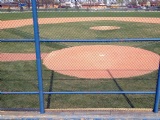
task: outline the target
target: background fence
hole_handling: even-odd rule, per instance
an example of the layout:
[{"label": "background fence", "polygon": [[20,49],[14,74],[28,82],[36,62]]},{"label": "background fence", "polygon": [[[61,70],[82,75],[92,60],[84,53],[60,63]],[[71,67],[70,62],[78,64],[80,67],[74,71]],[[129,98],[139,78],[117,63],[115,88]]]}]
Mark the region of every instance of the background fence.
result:
[{"label": "background fence", "polygon": [[[2,17],[1,43],[2,47],[1,52],[1,101],[2,105],[0,109],[4,110],[12,108],[35,108],[39,109],[43,103],[41,100],[39,106],[39,98],[38,93],[43,98],[44,96],[44,108],[155,108],[154,112],[158,112],[159,100],[158,76],[160,48],[160,36],[159,25],[160,21],[157,12],[133,13],[128,12],[110,13],[83,13],[77,12],[70,13],[52,12],[38,13],[39,21],[38,20],[39,25],[34,27],[33,26],[32,13],[27,13],[0,13]],[[53,70],[49,67],[60,60],[65,67],[65,63],[71,63],[70,67],[75,65],[79,68],[71,69],[58,69],[53,66]],[[36,62],[35,43],[34,36],[37,41],[40,37],[40,48],[42,61]],[[59,59],[54,58],[51,64],[47,65],[44,62],[52,51],[57,51],[53,54],[59,53],[59,55]],[[40,83],[38,83],[37,71],[42,72],[43,88],[42,92],[39,88]],[[84,63],[80,64],[82,56],[84,57],[82,61],[89,58],[89,61],[87,67],[93,66],[90,68],[86,69]],[[34,26],[36,23],[36,9],[33,3],[33,8]],[[76,54],[73,48],[76,48],[79,46],[83,47]],[[108,30],[105,26],[115,26],[116,29]],[[69,52],[66,57],[64,49],[70,51],[72,56],[69,56]],[[103,26],[96,30],[90,28],[96,26]],[[37,69],[37,64],[42,64],[41,69]],[[111,50],[110,52],[105,51],[109,45]],[[121,68],[122,66],[127,66],[124,71]],[[76,74],[84,74],[81,76],[76,76]],[[90,47],[95,47],[92,49],[87,50]],[[90,76],[86,78],[85,73]],[[39,26],[39,36],[37,31]],[[36,60],[41,60],[38,56]],[[105,63],[110,60],[110,64]],[[148,58],[143,61],[144,57]],[[121,47],[117,51],[117,47]],[[128,52],[131,48],[132,52]],[[60,56],[64,56],[64,58],[60,58]],[[118,20],[114,18],[119,17]],[[114,58],[110,59],[112,55]],[[137,58],[138,63],[135,62]],[[95,64],[98,62],[97,67]],[[140,18],[141,14],[143,18]],[[70,73],[74,73],[71,76]]]}]

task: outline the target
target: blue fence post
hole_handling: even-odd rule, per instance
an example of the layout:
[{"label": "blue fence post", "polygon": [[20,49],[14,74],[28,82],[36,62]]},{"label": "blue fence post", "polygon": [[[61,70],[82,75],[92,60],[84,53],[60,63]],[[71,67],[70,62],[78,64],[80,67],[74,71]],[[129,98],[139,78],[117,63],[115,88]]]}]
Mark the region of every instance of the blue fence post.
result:
[{"label": "blue fence post", "polygon": [[159,63],[159,70],[158,75],[157,86],[156,91],[155,102],[154,109],[154,113],[158,113],[159,101],[160,103],[159,99],[160,101],[160,61]]},{"label": "blue fence post", "polygon": [[43,114],[44,112],[44,104],[43,91],[43,87],[42,76],[41,61],[40,48],[39,33],[38,25],[37,12],[36,0],[32,0],[32,4],[33,20],[34,29],[35,45],[36,53],[37,69],[38,78],[39,90],[39,97],[40,109],[40,113]]}]

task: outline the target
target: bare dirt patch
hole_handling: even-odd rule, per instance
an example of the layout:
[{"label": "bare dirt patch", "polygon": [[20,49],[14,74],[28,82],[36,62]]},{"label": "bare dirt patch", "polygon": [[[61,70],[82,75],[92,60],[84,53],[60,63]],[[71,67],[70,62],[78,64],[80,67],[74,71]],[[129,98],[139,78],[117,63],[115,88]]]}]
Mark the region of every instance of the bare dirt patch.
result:
[{"label": "bare dirt patch", "polygon": [[111,30],[120,29],[120,27],[114,26],[97,26],[93,27],[90,27],[90,29],[97,30]]},{"label": "bare dirt patch", "polygon": [[[160,18],[155,18],[139,17],[74,17],[70,18],[38,18],[38,23],[41,24],[47,24],[58,23],[75,22],[89,21],[102,20],[112,20],[119,21],[134,22],[151,23],[156,23],[160,24]],[[1,28],[0,29],[13,28],[20,27],[28,25],[33,25],[33,19],[24,19],[20,20],[12,20],[4,21],[0,21],[1,25]]]},{"label": "bare dirt patch", "polygon": [[62,74],[79,77],[80,78],[89,78],[93,79],[102,78],[120,78],[137,76],[149,73],[159,68],[158,67],[160,57],[159,55],[149,51],[143,49],[131,47],[122,46],[106,45],[87,45],[85,46],[79,46],[68,48],[63,49],[56,51],[51,52],[43,61],[43,64],[48,68]]},{"label": "bare dirt patch", "polygon": [[[127,77],[136,76],[149,73],[157,69],[158,69],[158,65],[160,57],[154,53],[152,52],[144,52],[148,54],[146,55],[143,54],[145,53],[141,53],[142,49],[137,49],[135,50],[139,50],[139,54],[134,54],[135,52],[134,51],[130,51],[126,48],[129,48],[123,46],[124,51],[123,49],[117,51],[121,51],[121,53],[129,52],[131,53],[126,53],[132,55],[132,60],[129,56],[127,61],[125,57],[125,62],[122,58],[127,54],[121,55],[120,56],[122,57],[117,58],[118,54],[112,54],[112,57],[107,51],[104,53],[100,52],[93,55],[95,48],[84,52],[83,50],[79,50],[77,51],[82,53],[81,54],[86,53],[87,54],[82,57],[83,56],[77,56],[75,60],[76,61],[71,63],[76,65],[72,68],[71,66],[66,68],[70,68],[70,70],[65,70],[67,69],[61,70],[60,68],[56,68],[56,70],[54,65],[58,65],[54,63],[52,63],[52,59],[55,57],[51,58],[51,62],[47,62],[49,58],[49,56],[51,56],[57,52],[58,51],[55,51],[47,56],[48,53],[42,54],[42,59],[45,59],[44,63],[47,67],[63,74],[85,78],[114,78]],[[143,17],[145,18],[137,17],[83,17],[78,17],[76,18],[39,18],[38,21],[39,24],[52,24],[56,23],[77,22],[87,21],[104,20],[110,20],[121,21],[132,22],[151,23],[155,23],[160,24],[160,18],[149,18]],[[1,61],[8,61],[29,60],[35,60],[37,55],[30,53],[25,54],[21,53],[1,53]],[[29,25],[33,25],[33,19],[26,19],[22,20],[18,20],[0,21],[1,25],[0,29],[15,28],[24,26]],[[84,71],[79,72],[78,67],[76,67],[77,59],[79,63],[83,62],[87,62],[86,66],[87,71],[83,70]],[[63,68],[66,65],[71,65],[71,64],[67,64],[63,61],[65,55],[71,54],[73,56],[72,52],[71,52],[58,57],[63,57],[56,62],[62,62],[60,66]],[[88,62],[85,59],[91,59],[89,56],[92,55],[97,59],[94,59],[95,68],[88,68],[91,67],[90,64],[94,63],[90,60],[89,64]],[[151,57],[148,57],[153,59],[147,59],[145,58],[141,59],[141,63],[144,63],[142,64],[138,63],[139,61],[136,57],[144,57],[149,55]],[[152,68],[145,68],[141,70],[139,68],[145,64],[150,65],[153,63],[153,66],[149,66]],[[122,62],[118,65],[119,67],[117,68],[117,65],[112,65],[116,60]],[[137,63],[137,64],[138,65],[132,64],[132,69],[128,68],[123,68],[125,67],[129,67],[130,64],[131,66],[131,62]],[[109,47],[115,47],[109,50],[116,50],[115,46],[111,46]],[[113,62],[110,62],[106,63],[106,60],[110,60]],[[103,62],[105,62],[105,64],[99,64]],[[102,49],[102,46],[98,47]],[[80,58],[85,58],[84,60]],[[56,57],[57,60],[59,58],[57,57]],[[84,70],[84,66],[82,66],[83,68]]]},{"label": "bare dirt patch", "polygon": [[[0,57],[1,55],[0,60],[0,61],[4,62],[19,61],[34,60],[36,60],[36,54],[34,53],[0,53]],[[44,59],[48,54],[49,53],[41,53],[41,59]]]}]

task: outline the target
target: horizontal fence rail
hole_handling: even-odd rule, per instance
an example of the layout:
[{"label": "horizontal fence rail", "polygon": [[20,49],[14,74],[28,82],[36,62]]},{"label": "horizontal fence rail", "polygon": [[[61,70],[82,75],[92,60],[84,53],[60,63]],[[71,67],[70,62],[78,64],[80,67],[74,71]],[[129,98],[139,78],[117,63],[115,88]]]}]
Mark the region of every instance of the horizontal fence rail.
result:
[{"label": "horizontal fence rail", "polygon": [[[76,91],[78,92],[75,91],[73,92],[43,92],[43,94],[156,94],[156,92],[154,91]],[[39,94],[39,92],[0,92],[0,94]]]},{"label": "horizontal fence rail", "polygon": [[[38,84],[39,92],[4,92],[0,92],[0,94],[6,95],[15,94],[39,94],[39,95],[40,113],[43,114],[44,112],[44,100],[43,95],[46,94],[156,94],[154,108],[154,112],[157,113],[158,113],[159,99],[160,95],[160,69],[159,71],[158,75],[156,91],[119,91],[73,91],[49,92],[43,92],[42,72],[41,63],[40,45],[39,43],[42,42],[120,42],[141,41],[160,41],[160,38],[156,38],[132,39],[90,39],[86,40],[82,39],[39,39],[39,35],[38,24],[37,16],[36,1],[34,0],[32,0],[32,7],[34,26],[34,35],[35,39],[0,39],[1,42],[35,42],[36,54],[37,68]],[[159,64],[159,70],[160,68],[160,66]]]},{"label": "horizontal fence rail", "polygon": [[[152,38],[148,39],[91,39],[87,40],[81,39],[80,40],[78,39],[62,40],[56,39],[58,40],[52,39],[40,39],[39,42],[122,42],[137,41],[160,41],[160,38]],[[33,39],[4,39],[6,40],[0,39],[1,42],[35,42],[35,40]]]}]

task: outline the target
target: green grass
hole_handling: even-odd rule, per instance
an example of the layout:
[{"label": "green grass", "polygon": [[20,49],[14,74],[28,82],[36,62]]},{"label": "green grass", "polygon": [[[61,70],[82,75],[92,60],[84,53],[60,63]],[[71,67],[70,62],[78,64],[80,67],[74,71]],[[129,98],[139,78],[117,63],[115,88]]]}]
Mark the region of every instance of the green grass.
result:
[{"label": "green grass", "polygon": [[[159,15],[160,13],[158,12],[38,12],[38,17],[41,18],[45,18],[62,17],[155,17],[159,18],[160,17]],[[27,19],[32,18],[32,13],[30,12],[24,12],[22,13],[0,13],[1,19],[2,21],[7,20],[12,20],[23,19]]]},{"label": "green grass", "polygon": [[[42,38],[51,39],[55,38],[53,39],[127,39],[146,38],[160,38],[160,33],[158,30],[160,27],[156,24],[148,24],[142,23],[126,22],[108,21],[93,21],[91,22],[81,22],[69,23],[55,24],[39,25],[40,37]],[[95,26],[117,26],[121,28],[117,30],[105,30],[107,31],[93,30],[89,29],[90,27],[94,27]],[[27,26],[23,31],[27,32]]]},{"label": "green grass", "polygon": [[[6,53],[4,52],[11,53],[35,53],[35,43],[33,42],[2,42],[1,44],[3,47],[3,49],[1,49],[1,52]],[[48,43],[45,42],[41,43],[41,52],[44,53],[48,53],[54,50],[55,50],[59,49],[64,48],[65,45],[61,46],[60,45],[59,43]],[[51,46],[53,47],[50,47]]]},{"label": "green grass", "polygon": [[[156,87],[157,73],[158,71],[145,75],[137,77],[130,78],[112,79],[84,79],[63,75],[55,72],[54,74],[44,66],[42,66],[43,85],[44,91],[49,91],[50,87],[50,81],[53,80],[52,91],[122,91],[120,90],[127,91],[155,91]],[[124,96],[115,94],[116,95],[110,95],[106,94],[102,95],[90,95],[51,95],[51,103],[50,108],[73,108],[82,107],[86,108],[91,107],[95,108],[102,107],[102,108],[107,107],[119,107],[117,108],[123,107],[130,108],[131,105],[138,109],[139,107],[146,108],[152,108],[154,104],[154,95],[126,95],[131,102],[130,105]],[[1,84],[2,86],[1,91],[38,91],[38,84],[36,66],[36,61],[28,61],[20,62],[5,62],[1,63],[1,68],[3,68],[3,71],[1,71]],[[2,108],[15,108],[19,107],[26,108],[38,108],[38,100],[32,95],[27,95],[21,98],[21,95],[4,95],[1,99],[2,104]],[[49,95],[45,95],[45,106],[47,106],[48,96]],[[9,104],[5,104],[7,100]],[[32,104],[30,104],[32,100]],[[33,104],[34,102],[37,104]],[[53,79],[52,77],[53,74]]]},{"label": "green grass", "polygon": [[[159,26],[156,24],[152,24],[128,22],[108,21],[93,21],[91,22],[77,22],[71,23],[49,24],[44,25],[46,24],[39,25],[40,40],[41,39],[117,39],[124,39],[149,38],[160,38]],[[150,46],[148,49],[159,54],[160,50],[159,45],[159,43],[150,41],[151,42],[103,42],[97,43],[91,42],[93,43],[77,42],[51,43],[45,42],[41,43],[41,52],[46,52],[48,53],[54,50],[61,49],[67,47],[77,46],[82,45],[98,45],[96,44],[105,45],[117,45],[139,47],[146,49],[145,46]],[[34,39],[33,31],[33,27],[31,25],[17,28],[5,29],[1,30],[2,39]],[[31,42],[15,42],[5,43],[1,43],[3,47],[4,48],[0,51],[2,52],[11,52],[15,53],[19,52],[24,53],[28,52],[33,53],[35,52],[35,44]],[[117,26],[122,28],[118,30],[103,31],[93,30],[92,30],[88,28],[93,27],[94,26]]]},{"label": "green grass", "polygon": [[[51,85],[52,87],[52,91],[122,91],[120,90],[127,91],[155,91],[158,72],[159,71],[155,71],[149,74],[135,77],[128,78],[110,79],[84,79],[60,74],[55,71],[52,75],[52,71],[48,69],[42,64],[42,69],[43,85],[44,91],[49,91]],[[150,95],[128,95],[130,94],[122,95],[115,94],[113,95],[108,94],[98,95],[92,95],[86,94],[88,95],[52,95],[51,98],[50,108],[96,108],[100,107],[103,108],[107,107],[122,108],[122,107],[129,108],[133,107],[138,108],[153,108],[155,95],[154,94]],[[1,62],[1,77],[1,84],[2,86],[1,91],[38,91],[38,85],[36,65],[36,61],[17,61],[13,62]],[[38,108],[39,106],[37,97],[33,97],[33,95],[27,95],[21,98],[21,95],[4,95],[1,99],[2,104],[2,108]],[[145,49],[150,50],[159,54],[160,56],[160,51],[155,51],[160,46],[160,42],[120,42],[115,43],[116,44],[135,46]],[[56,49],[52,47],[52,43],[51,42],[46,45],[44,43],[40,46],[44,45],[47,52],[49,47],[51,49],[49,50]],[[45,100],[45,108],[47,108],[48,99],[48,95],[44,95]],[[25,43],[21,42],[14,42],[13,45],[19,44],[21,46]],[[53,85],[50,84],[53,80]],[[105,43],[108,44],[113,44],[111,43]],[[7,43],[4,42],[3,45]],[[8,102],[8,104],[5,103]],[[32,105],[31,103],[32,100]]]},{"label": "green grass", "polygon": [[[117,38],[121,39],[132,38],[160,38],[159,28],[159,24],[152,24],[128,22],[106,21],[95,21],[91,22],[62,23],[58,24],[39,25],[40,35],[40,39],[113,39]],[[52,86],[52,91],[122,91],[155,91],[156,87],[156,83],[158,75],[158,70],[148,74],[135,77],[128,78],[110,79],[84,79],[60,74],[52,71],[48,69],[42,64],[42,69],[43,85],[44,91],[49,91],[51,85]],[[109,107],[120,108],[129,108],[133,107],[138,108],[153,108],[155,95],[153,94],[149,95],[129,94],[123,95],[125,94],[101,94],[89,95],[91,94],[82,95],[52,95],[51,98],[50,108],[105,108]],[[36,61],[17,61],[13,62],[0,62],[1,66],[0,73],[1,71],[1,92],[8,91],[38,91],[38,85],[37,74]],[[41,53],[49,53],[52,51],[57,50],[68,47],[83,45],[114,45],[129,46],[136,47],[152,51],[160,55],[160,41],[151,41],[147,42],[102,42],[98,43],[88,42],[81,43],[75,42],[62,43],[44,42],[41,43]],[[130,17],[159,17],[157,12],[150,12],[146,13],[136,12],[131,13],[111,12],[77,12],[73,13],[67,12],[38,12],[39,17],[94,17],[92,16],[101,17],[119,17],[123,16]],[[1,95],[1,108],[39,108],[38,95]],[[32,42],[1,42],[1,53],[35,53],[35,44]],[[34,39],[33,30],[33,26],[18,27],[20,28],[5,29],[1,30],[1,39]],[[0,13],[1,20],[22,19],[30,18],[32,17],[31,13]],[[120,26],[121,30],[102,31],[90,30],[89,27],[95,26],[99,26],[104,25]],[[44,95],[45,108],[47,108],[48,99],[48,95]],[[53,85],[50,84],[53,80]]]},{"label": "green grass", "polygon": [[[78,22],[70,23],[50,24],[40,24],[39,27],[40,38],[43,39],[134,39],[141,38],[139,39],[152,38],[160,38],[159,24],[155,24],[147,23],[149,24],[143,23],[127,22],[111,21],[91,21],[87,22]],[[18,27],[20,28],[3,29],[1,33],[2,33],[2,39],[33,39],[34,37],[33,32],[34,34],[33,27],[34,26],[28,25],[30,26]],[[116,26],[120,27],[120,29],[112,30],[104,30],[106,31],[98,30],[93,30],[89,28],[96,26]]]}]

